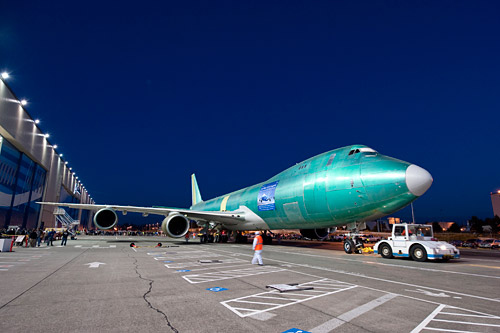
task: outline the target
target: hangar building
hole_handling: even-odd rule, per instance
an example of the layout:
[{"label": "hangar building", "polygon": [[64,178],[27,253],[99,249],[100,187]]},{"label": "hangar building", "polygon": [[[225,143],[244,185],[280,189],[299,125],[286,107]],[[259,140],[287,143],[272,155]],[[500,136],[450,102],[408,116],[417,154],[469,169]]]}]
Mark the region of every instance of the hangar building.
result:
[{"label": "hangar building", "polygon": [[[94,203],[89,194],[77,178],[67,163],[57,151],[57,147],[50,142],[48,136],[42,132],[37,123],[26,110],[24,102],[18,99],[6,82],[8,75],[3,72],[0,81],[0,229],[16,226],[23,229],[30,229],[38,227],[44,228],[64,225],[54,214],[54,208],[47,206],[42,207],[35,202],[42,201],[76,203]],[[68,220],[78,220],[80,229],[90,227],[92,216],[91,212],[72,209],[67,209],[66,213],[72,218]]]}]

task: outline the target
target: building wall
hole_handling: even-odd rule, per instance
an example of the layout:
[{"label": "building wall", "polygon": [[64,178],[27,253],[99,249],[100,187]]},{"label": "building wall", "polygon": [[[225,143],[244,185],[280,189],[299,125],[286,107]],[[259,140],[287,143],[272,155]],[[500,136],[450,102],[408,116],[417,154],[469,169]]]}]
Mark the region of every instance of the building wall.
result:
[{"label": "building wall", "polygon": [[499,216],[500,218],[500,193],[496,192],[498,193],[491,193],[491,197],[492,203],[493,208],[494,216]]},{"label": "building wall", "polygon": [[[78,203],[93,203],[88,193],[77,180],[73,172],[68,168],[63,159],[54,148],[12,91],[4,81],[0,78],[0,223],[0,228],[15,225],[29,229],[40,226],[43,221],[44,227],[51,227],[55,226],[54,208],[47,206],[40,207],[35,201],[59,202],[61,198],[61,191],[65,192],[63,196],[66,200]],[[80,227],[90,228],[92,214],[84,213]],[[73,218],[77,219],[82,216],[81,212],[72,212]]]}]

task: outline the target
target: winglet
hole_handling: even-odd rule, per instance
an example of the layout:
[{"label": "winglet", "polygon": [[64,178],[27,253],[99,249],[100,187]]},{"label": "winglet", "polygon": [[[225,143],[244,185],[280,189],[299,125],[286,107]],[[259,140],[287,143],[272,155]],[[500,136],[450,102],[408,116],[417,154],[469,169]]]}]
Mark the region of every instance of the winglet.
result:
[{"label": "winglet", "polygon": [[203,201],[201,197],[195,174],[193,173],[191,176],[192,194],[192,205],[194,205],[198,203]]}]

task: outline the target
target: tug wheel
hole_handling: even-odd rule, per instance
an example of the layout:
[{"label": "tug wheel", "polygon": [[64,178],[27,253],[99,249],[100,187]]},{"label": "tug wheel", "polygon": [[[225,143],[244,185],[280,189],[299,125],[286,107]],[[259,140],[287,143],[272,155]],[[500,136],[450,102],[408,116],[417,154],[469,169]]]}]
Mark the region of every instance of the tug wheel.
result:
[{"label": "tug wheel", "polygon": [[383,258],[385,258],[389,259],[393,257],[392,250],[390,246],[387,244],[385,243],[380,245],[378,253],[379,252]]},{"label": "tug wheel", "polygon": [[352,240],[350,239],[346,239],[343,244],[344,250],[347,254],[349,254],[353,253],[354,244]]},{"label": "tug wheel", "polygon": [[427,260],[427,253],[423,246],[416,244],[411,250],[411,256],[413,260],[417,261],[422,262]]}]

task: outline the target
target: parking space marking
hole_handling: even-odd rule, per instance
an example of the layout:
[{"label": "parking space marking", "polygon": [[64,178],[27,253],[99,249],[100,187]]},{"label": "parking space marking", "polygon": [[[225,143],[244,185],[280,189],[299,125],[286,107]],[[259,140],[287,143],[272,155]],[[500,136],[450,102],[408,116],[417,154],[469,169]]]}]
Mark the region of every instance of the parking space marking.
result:
[{"label": "parking space marking", "polygon": [[176,252],[171,252],[173,253],[166,252],[146,253],[151,256],[155,256],[155,259],[158,260],[173,259],[171,258],[178,259],[198,259],[202,258],[221,257],[222,255],[218,253],[209,252],[205,251],[187,251],[182,253]]},{"label": "parking space marking", "polygon": [[254,316],[266,312],[311,300],[317,298],[337,293],[355,288],[358,285],[355,285],[325,278],[323,279],[299,284],[298,287],[321,287],[323,290],[301,290],[300,293],[293,293],[289,292],[281,293],[276,290],[256,294],[237,298],[221,302],[221,304],[240,317]]},{"label": "parking space marking", "polygon": [[[306,264],[302,264],[294,263],[282,260],[270,259],[266,259],[268,260],[281,263],[292,264],[296,267],[302,267],[341,274],[363,278],[378,281],[385,282],[393,284],[397,284],[403,286],[415,287],[444,293],[457,295],[463,297],[469,297],[493,302],[500,303],[500,299],[486,297],[475,295],[467,294],[459,292],[435,288],[413,284],[397,280],[386,279],[368,275],[351,272],[348,272],[331,268]],[[228,252],[223,250],[217,250],[223,252]],[[322,256],[317,256],[320,257],[329,258]]]},{"label": "parking space marking", "polygon": [[328,321],[321,325],[314,328],[309,332],[314,333],[324,333],[329,332],[347,322],[349,322],[354,319],[361,315],[366,313],[379,306],[396,297],[396,294],[387,294],[383,296],[369,302],[356,308]]},{"label": "parking space marking", "polygon": [[16,266],[21,264],[25,264],[31,261],[32,260],[37,260],[42,259],[44,255],[48,255],[51,253],[45,253],[41,254],[34,254],[30,256],[25,256],[25,254],[17,255],[0,256],[0,260],[7,260],[5,261],[0,262],[0,271],[7,271],[11,268],[15,268]]},{"label": "parking space marking", "polygon": [[209,282],[243,277],[264,274],[286,271],[287,270],[277,267],[267,266],[269,267],[263,266],[265,267],[254,267],[245,269],[224,271],[211,273],[199,274],[192,274],[183,276],[184,279],[192,284]]},{"label": "parking space marking", "polygon": [[[441,304],[410,333],[417,333],[423,330],[454,332],[464,332],[479,331],[485,327],[500,328],[500,317],[472,311],[443,304]],[[465,325],[467,327],[468,331],[463,330]]]},{"label": "parking space marking", "polygon": [[217,267],[217,265],[229,264],[240,263],[247,263],[247,261],[241,259],[233,258],[235,259],[232,258],[228,259],[221,259],[220,262],[212,263],[200,263],[199,261],[195,262],[188,262],[178,263],[166,264],[164,265],[168,268],[178,268],[176,269],[191,267],[198,267],[202,266]]},{"label": "parking space marking", "polygon": [[[241,264],[233,265],[222,266],[212,267],[207,267],[195,269],[190,269],[189,271],[193,272],[198,271],[203,271],[212,270],[216,268],[219,269],[224,268],[222,269],[234,268],[239,267],[240,268],[244,266],[253,266],[253,264],[249,263],[239,263]],[[181,271],[183,270],[178,270]]]}]

